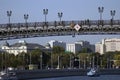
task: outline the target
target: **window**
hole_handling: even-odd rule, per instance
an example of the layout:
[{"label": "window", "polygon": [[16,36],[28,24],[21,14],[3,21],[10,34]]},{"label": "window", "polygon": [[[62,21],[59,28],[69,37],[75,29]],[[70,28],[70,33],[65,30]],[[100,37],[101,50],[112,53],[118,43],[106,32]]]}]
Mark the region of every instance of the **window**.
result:
[{"label": "window", "polygon": [[117,43],[113,42],[111,44],[111,51],[116,51],[116,44]]}]

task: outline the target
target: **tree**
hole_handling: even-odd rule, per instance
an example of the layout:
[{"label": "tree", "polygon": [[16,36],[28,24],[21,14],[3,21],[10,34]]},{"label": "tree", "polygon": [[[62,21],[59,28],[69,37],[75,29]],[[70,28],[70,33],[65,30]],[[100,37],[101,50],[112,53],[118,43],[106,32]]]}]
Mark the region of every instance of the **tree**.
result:
[{"label": "tree", "polygon": [[21,63],[17,66],[20,67],[27,68],[29,64],[29,54],[24,52],[20,53],[16,56],[17,60]]},{"label": "tree", "polygon": [[83,49],[79,52],[82,53],[88,53],[93,51],[89,48],[81,48]]},{"label": "tree", "polygon": [[115,54],[114,57],[114,66],[118,67],[116,68],[120,67],[120,54]]},{"label": "tree", "polygon": [[[39,65],[40,68],[40,65],[42,65],[43,69],[44,67],[45,69],[46,65],[47,67],[50,59],[50,55],[44,52],[39,49],[35,49],[37,50],[34,50],[30,53],[28,54],[31,54],[31,62],[32,64],[36,64]],[[42,64],[41,64],[41,60],[42,60]]]},{"label": "tree", "polygon": [[70,58],[69,54],[66,54],[64,53],[60,55],[60,63],[61,67],[60,65],[61,68],[65,68],[69,66],[69,63],[70,59],[68,58]]},{"label": "tree", "polygon": [[88,60],[90,58],[88,53],[80,53],[78,54],[77,55],[77,56],[80,62],[80,64],[79,64],[81,68],[85,68],[89,66],[88,65],[87,63],[89,63]]},{"label": "tree", "polygon": [[53,53],[57,53],[58,54],[66,52],[64,51],[66,50],[62,47],[58,46],[54,46],[53,49]]},{"label": "tree", "polygon": [[111,68],[112,66],[112,62],[111,61],[113,58],[114,54],[116,54],[116,52],[106,52],[106,53],[102,55],[102,66],[105,68]]},{"label": "tree", "polygon": [[40,49],[36,49],[32,51],[28,54],[31,54],[31,64],[39,64],[41,59],[40,60],[41,57],[40,56],[42,55],[42,51]]}]

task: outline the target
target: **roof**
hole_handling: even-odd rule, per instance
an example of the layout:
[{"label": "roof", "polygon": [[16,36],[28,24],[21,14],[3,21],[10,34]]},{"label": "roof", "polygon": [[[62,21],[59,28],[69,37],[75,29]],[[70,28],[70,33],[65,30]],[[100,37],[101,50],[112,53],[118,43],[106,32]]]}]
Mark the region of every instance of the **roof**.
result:
[{"label": "roof", "polygon": [[32,43],[28,43],[26,46],[29,48],[27,49],[44,49],[45,47],[41,45]]},{"label": "roof", "polygon": [[10,46],[13,47],[17,47],[26,46],[26,44],[20,43],[16,43]]},{"label": "roof", "polygon": [[41,45],[33,43],[25,43],[27,44],[20,43],[16,43],[10,46],[12,47],[16,47],[27,46],[27,49],[44,49],[45,47]]},{"label": "roof", "polygon": [[26,43],[26,41],[20,41],[17,43],[13,43],[15,44],[9,45],[10,44],[6,41],[5,41],[2,46],[15,47],[27,46],[27,49],[31,50],[34,49],[45,49],[45,47],[41,45],[34,43]]}]

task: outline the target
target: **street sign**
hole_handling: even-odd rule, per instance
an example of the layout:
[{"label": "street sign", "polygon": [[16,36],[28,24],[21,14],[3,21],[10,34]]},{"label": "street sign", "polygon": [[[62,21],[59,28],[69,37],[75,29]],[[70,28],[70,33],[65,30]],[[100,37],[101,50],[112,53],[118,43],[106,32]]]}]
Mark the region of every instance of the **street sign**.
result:
[{"label": "street sign", "polygon": [[77,23],[74,27],[76,31],[80,31],[78,30],[81,28]]}]

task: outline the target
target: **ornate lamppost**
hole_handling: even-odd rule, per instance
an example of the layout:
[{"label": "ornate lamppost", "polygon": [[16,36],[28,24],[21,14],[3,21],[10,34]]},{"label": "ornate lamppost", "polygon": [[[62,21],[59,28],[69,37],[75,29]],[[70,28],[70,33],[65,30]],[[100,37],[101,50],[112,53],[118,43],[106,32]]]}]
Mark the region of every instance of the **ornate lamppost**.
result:
[{"label": "ornate lamppost", "polygon": [[45,16],[45,24],[47,20],[48,9],[43,9],[43,13]]},{"label": "ornate lamppost", "polygon": [[111,10],[110,13],[111,17],[112,15],[112,19],[113,21],[116,11],[115,10]]},{"label": "ornate lamppost", "polygon": [[12,11],[7,11],[8,21],[8,25],[11,31],[10,19],[11,15],[12,15]]},{"label": "ornate lamppost", "polygon": [[98,7],[98,11],[100,14],[100,20],[102,20],[102,14],[104,10],[104,7]]},{"label": "ornate lamppost", "polygon": [[100,20],[99,24],[102,25],[102,31],[103,29],[103,23],[102,18],[102,14],[104,10],[104,7],[98,7],[98,11],[100,14]]},{"label": "ornate lamppost", "polygon": [[[27,31],[28,29],[27,21],[29,16],[28,14],[24,14],[24,18],[26,27]],[[28,30],[27,33],[28,35]]]},{"label": "ornate lamppost", "polygon": [[12,14],[12,11],[7,11],[8,21],[9,25],[10,23],[10,18]]},{"label": "ornate lamppost", "polygon": [[61,21],[61,17],[62,19],[63,13],[62,12],[58,12],[58,16],[60,19],[60,23]]},{"label": "ornate lamppost", "polygon": [[24,14],[24,17],[26,25],[27,27],[27,22],[29,15],[28,14]]},{"label": "ornate lamppost", "polygon": [[111,10],[110,13],[110,14],[112,17],[110,24],[111,22],[111,29],[112,31],[113,22],[116,11],[115,10]]}]

